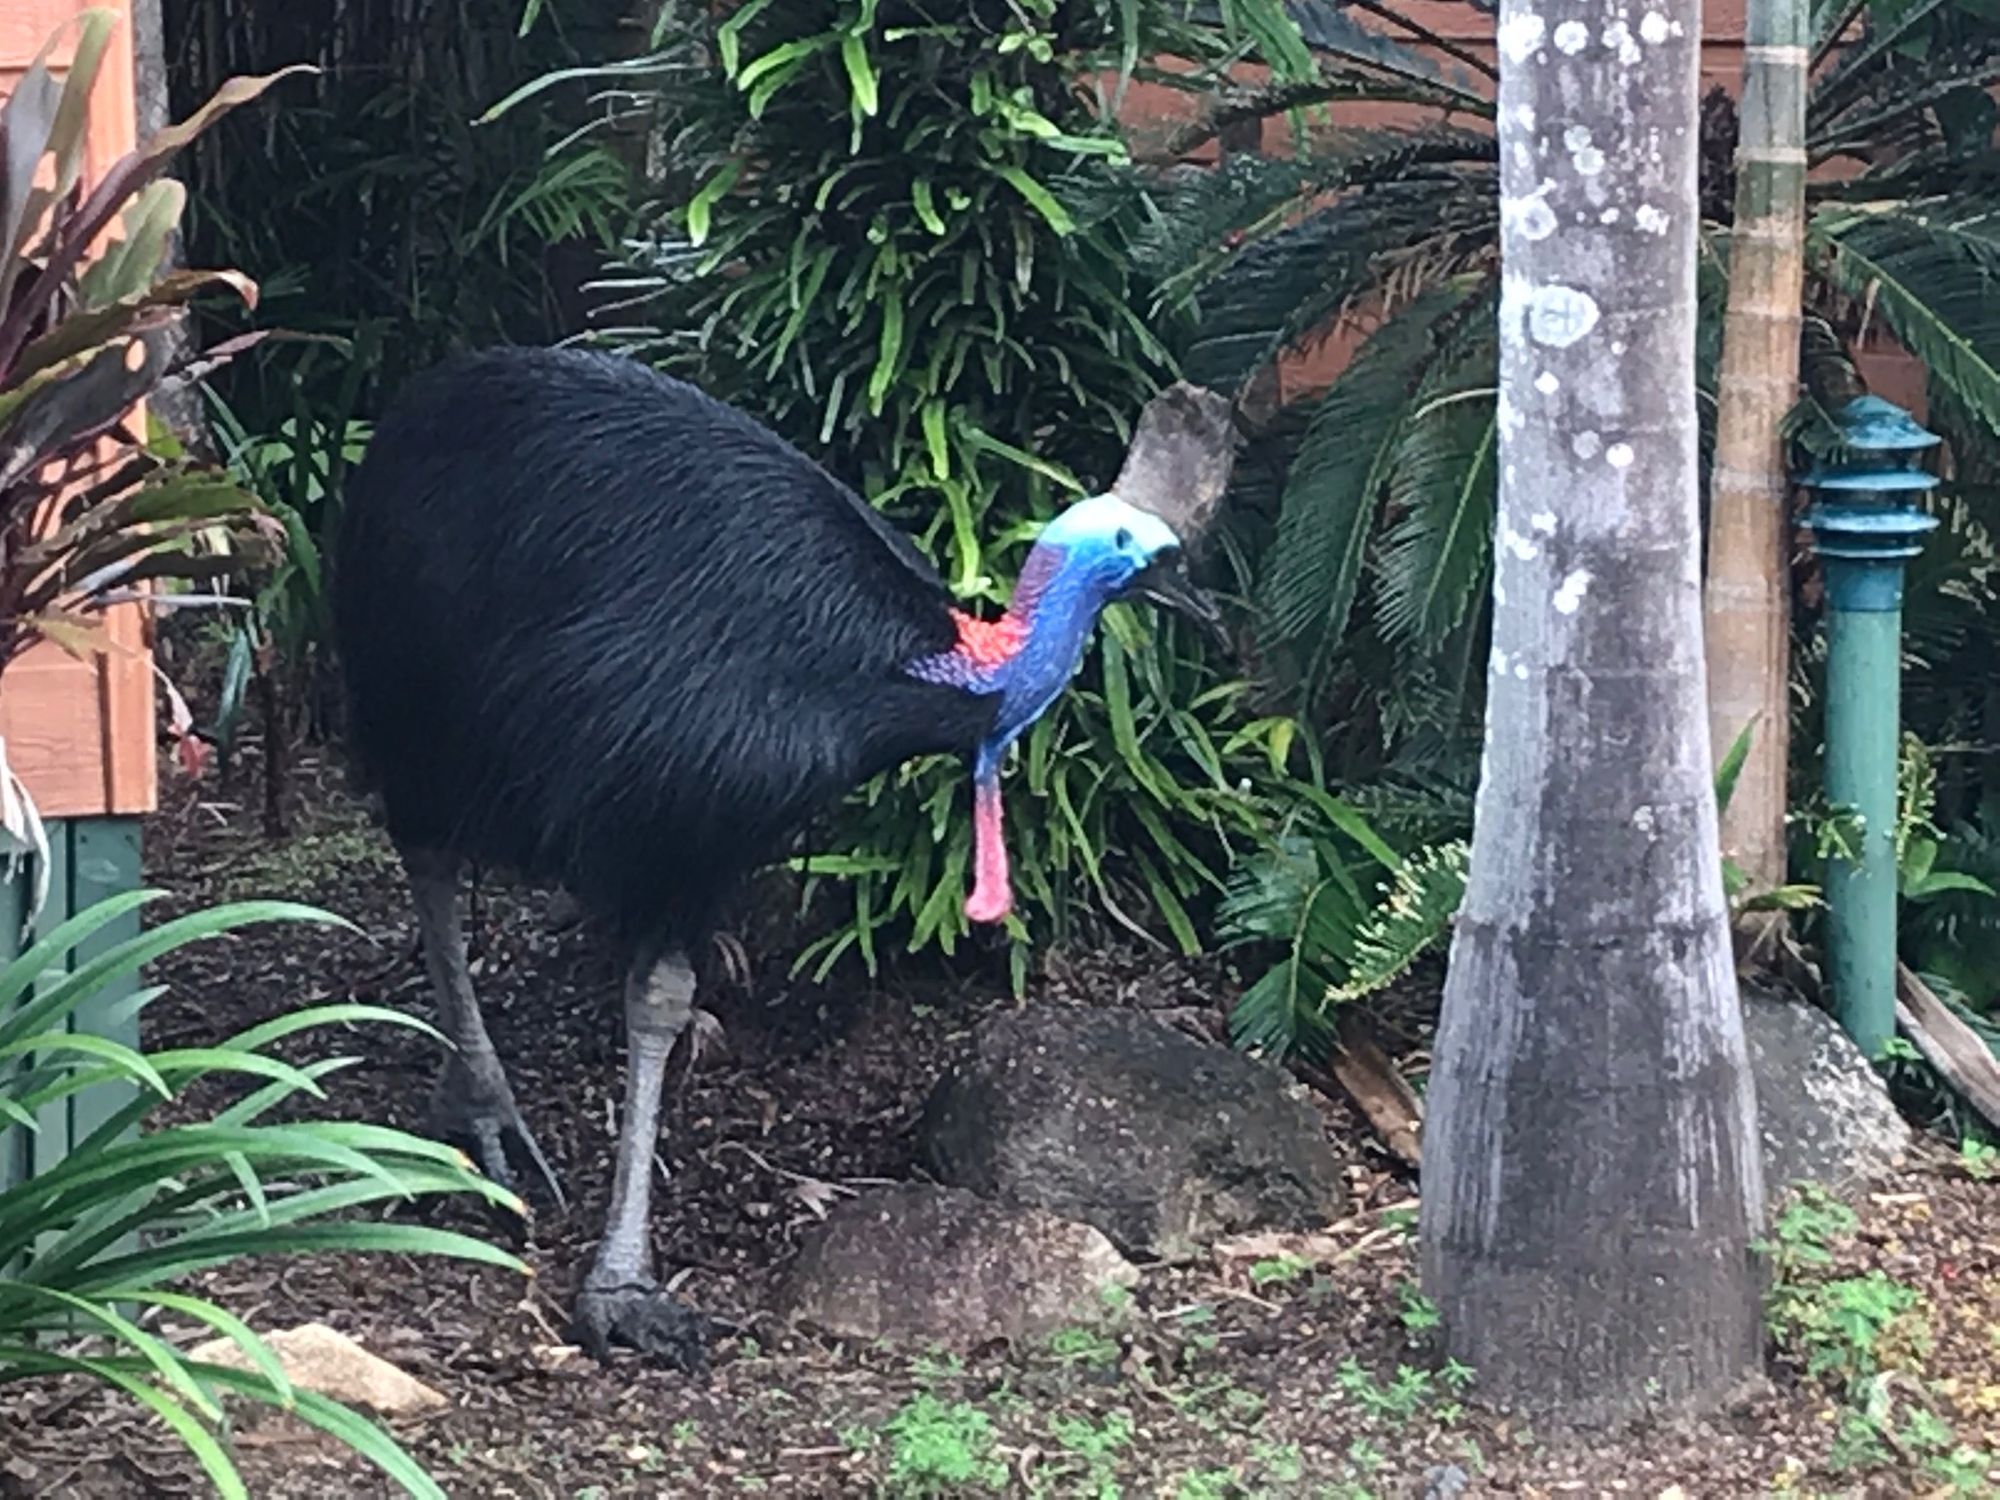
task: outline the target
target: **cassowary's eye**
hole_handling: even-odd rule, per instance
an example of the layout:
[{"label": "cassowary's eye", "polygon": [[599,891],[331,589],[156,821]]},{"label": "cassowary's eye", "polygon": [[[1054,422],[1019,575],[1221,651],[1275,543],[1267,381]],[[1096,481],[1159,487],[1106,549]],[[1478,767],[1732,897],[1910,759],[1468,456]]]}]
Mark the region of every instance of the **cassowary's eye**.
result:
[{"label": "cassowary's eye", "polygon": [[1116,534],[1114,541],[1117,548],[1121,551],[1127,549],[1131,544],[1133,539],[1130,530],[1121,527]]}]

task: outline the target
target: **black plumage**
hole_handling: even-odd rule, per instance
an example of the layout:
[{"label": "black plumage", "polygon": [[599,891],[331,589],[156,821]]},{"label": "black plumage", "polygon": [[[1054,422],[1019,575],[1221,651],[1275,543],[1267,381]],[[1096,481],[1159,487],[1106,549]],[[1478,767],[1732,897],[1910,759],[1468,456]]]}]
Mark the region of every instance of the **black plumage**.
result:
[{"label": "black plumage", "polygon": [[450,1045],[435,1101],[439,1130],[466,1139],[491,1177],[512,1180],[511,1151],[526,1153],[560,1203],[561,1187],[516,1102],[473,989],[457,897],[467,859],[560,885],[619,927],[625,948],[626,1084],[607,1225],[575,1306],[575,1333],[596,1353],[623,1341],[684,1365],[698,1360],[704,1323],[658,1285],[648,1210],[666,1062],[694,1014],[693,950],[739,877],[772,855],[806,818],[870,776],[924,752],[982,749],[980,875],[967,914],[993,921],[1008,906],[994,753],[1060,690],[1104,601],[1133,592],[1213,618],[1179,570],[1180,538],[1197,534],[1228,479],[1228,403],[1179,386],[1147,408],[1115,493],[1072,508],[1042,538],[1008,622],[971,625],[915,548],[851,491],[746,415],[631,361],[588,352],[506,349],[460,358],[413,382],[381,424],[348,486],[332,578],[336,635],[348,689],[351,746],[406,866],[439,1023]]},{"label": "black plumage", "polygon": [[971,749],[993,721],[993,699],[911,679],[904,666],[955,644],[948,592],[909,541],[819,466],[738,411],[629,359],[589,352],[510,348],[460,358],[413,382],[381,425],[347,488],[334,591],[337,637],[348,683],[352,747],[399,845],[441,850],[559,884],[627,930],[698,939],[735,877],[772,854],[803,819],[868,777],[922,752]]}]

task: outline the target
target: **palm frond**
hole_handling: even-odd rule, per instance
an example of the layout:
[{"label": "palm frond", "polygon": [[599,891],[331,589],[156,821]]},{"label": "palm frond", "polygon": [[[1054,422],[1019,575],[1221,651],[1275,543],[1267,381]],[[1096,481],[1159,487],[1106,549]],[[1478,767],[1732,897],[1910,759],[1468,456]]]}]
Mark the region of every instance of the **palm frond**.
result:
[{"label": "palm frond", "polygon": [[1973,500],[1956,488],[1935,498],[1930,507],[1941,523],[1927,539],[1921,552],[1907,561],[1902,650],[1914,667],[1935,669],[1964,651],[1975,637],[1984,642],[1996,623],[1991,610],[1995,578],[2000,569],[1991,535],[1975,514]]},{"label": "palm frond", "polygon": [[1418,849],[1395,871],[1381,901],[1362,922],[1354,938],[1354,956],[1348,977],[1330,991],[1329,998],[1335,1004],[1355,1000],[1388,988],[1419,960],[1448,941],[1452,922],[1464,897],[1471,847],[1466,840],[1454,840],[1446,844]]},{"label": "palm frond", "polygon": [[1377,573],[1378,618],[1391,641],[1433,650],[1462,622],[1490,568],[1491,536],[1497,496],[1497,403],[1490,383],[1467,390],[1451,391],[1435,399],[1403,426],[1390,485],[1390,504],[1396,515],[1384,538]]},{"label": "palm frond", "polygon": [[2000,434],[2000,206],[1989,200],[1932,200],[1873,211],[1843,206],[1822,208],[1808,224],[1808,247],[1834,289],[1881,317],[1895,336],[1995,432]]},{"label": "palm frond", "polygon": [[1439,340],[1453,314],[1461,312],[1481,294],[1458,285],[1431,292],[1380,327],[1320,401],[1285,487],[1278,532],[1262,590],[1273,641],[1301,651],[1312,665],[1303,676],[1310,686],[1331,646],[1341,640],[1358,587],[1367,543],[1375,521],[1378,501],[1394,469],[1408,414],[1442,350]]},{"label": "palm frond", "polygon": [[1873,18],[1861,43],[1841,56],[1815,83],[1807,103],[1808,138],[1819,134],[1825,126],[1864,92],[1870,83],[1879,82],[1885,65],[1893,62],[1897,46],[1920,32],[1954,0],[1917,0],[1877,24]]},{"label": "palm frond", "polygon": [[1213,168],[1188,172],[1156,195],[1159,216],[1134,242],[1135,269],[1173,294],[1203,285],[1220,267],[1279,230],[1311,213],[1324,195],[1404,183],[1425,171],[1489,168],[1496,158],[1492,137],[1454,127],[1352,129],[1316,143],[1311,157],[1298,159],[1245,155],[1230,156]]},{"label": "palm frond", "polygon": [[1244,249],[1200,288],[1194,301],[1202,329],[1187,351],[1183,367],[1189,380],[1232,389],[1273,358],[1381,290],[1385,265],[1399,259],[1422,268],[1423,277],[1405,277],[1401,294],[1408,297],[1421,284],[1437,285],[1490,260],[1497,233],[1497,204],[1487,172],[1443,171],[1398,182],[1380,182],[1365,193],[1352,191],[1300,223],[1277,231]]}]

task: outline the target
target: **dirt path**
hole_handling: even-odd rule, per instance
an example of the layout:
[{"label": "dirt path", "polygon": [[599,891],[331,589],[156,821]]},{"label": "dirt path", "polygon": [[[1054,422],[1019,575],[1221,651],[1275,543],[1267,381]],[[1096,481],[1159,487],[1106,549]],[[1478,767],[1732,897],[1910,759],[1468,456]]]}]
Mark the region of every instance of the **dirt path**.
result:
[{"label": "dirt path", "polygon": [[[783,950],[758,966],[751,989],[717,994],[723,1036],[675,1083],[656,1239],[685,1296],[745,1326],[698,1381],[624,1362],[600,1370],[562,1345],[563,1312],[604,1208],[621,1052],[611,962],[588,932],[553,933],[542,897],[488,886],[477,907],[477,969],[494,1038],[574,1204],[569,1215],[541,1217],[525,1247],[534,1283],[442,1262],[347,1260],[256,1265],[209,1277],[205,1288],[265,1329],[323,1319],[447,1394],[450,1411],[400,1433],[454,1497],[968,1494],[1107,1497],[1394,1496],[1434,1494],[1743,1497],[1775,1493],[1898,1497],[1931,1492],[1921,1451],[1844,1452],[1838,1403],[1781,1363],[1774,1386],[1716,1421],[1574,1441],[1479,1415],[1422,1355],[1423,1307],[1408,1300],[1415,1191],[1338,1107],[1326,1119],[1355,1179],[1357,1213],[1321,1237],[1148,1275],[1111,1336],[1072,1331],[1043,1348],[957,1361],[835,1347],[776,1328],[760,1311],[769,1282],[813,1220],[814,1185],[912,1176],[914,1117],[959,1035],[1005,996],[973,985],[809,986],[786,979]],[[349,998],[428,1012],[401,892],[383,844],[337,788],[315,784],[294,841],[267,847],[248,812],[179,795],[150,832],[150,873],[180,908],[249,893],[307,898],[353,920],[363,936],[276,927],[178,957],[156,976],[173,989],[148,1015],[154,1045],[210,1038],[314,999]],[[1928,1159],[1875,1199],[1828,1276],[1880,1272],[1927,1298],[1929,1391],[1962,1440],[2000,1449],[2000,1188]],[[150,1423],[93,1393],[13,1391],[0,1406],[0,1495],[150,1496],[202,1493],[191,1467]],[[330,1113],[419,1127],[433,1059],[419,1041],[371,1030],[324,1041],[364,1060],[336,1081]],[[1203,969],[1101,956],[1054,967],[1032,993],[1217,1015],[1225,986]],[[268,1424],[238,1436],[254,1495],[357,1498],[389,1493],[370,1470]]]}]

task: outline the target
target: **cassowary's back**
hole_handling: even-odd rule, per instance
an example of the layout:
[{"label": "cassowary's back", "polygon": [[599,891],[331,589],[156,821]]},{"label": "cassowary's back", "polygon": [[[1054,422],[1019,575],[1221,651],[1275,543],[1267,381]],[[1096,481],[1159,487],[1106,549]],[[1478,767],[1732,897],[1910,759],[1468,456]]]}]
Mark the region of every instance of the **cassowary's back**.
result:
[{"label": "cassowary's back", "polygon": [[397,839],[559,881],[608,916],[694,938],[734,876],[774,852],[783,835],[849,787],[915,754],[971,746],[991,721],[991,702],[908,679],[903,664],[954,644],[948,596],[912,547],[825,472],[742,414],[628,360],[579,352],[515,349],[463,358],[416,381],[384,421],[350,482],[334,580],[336,627],[348,684],[353,745]]}]

